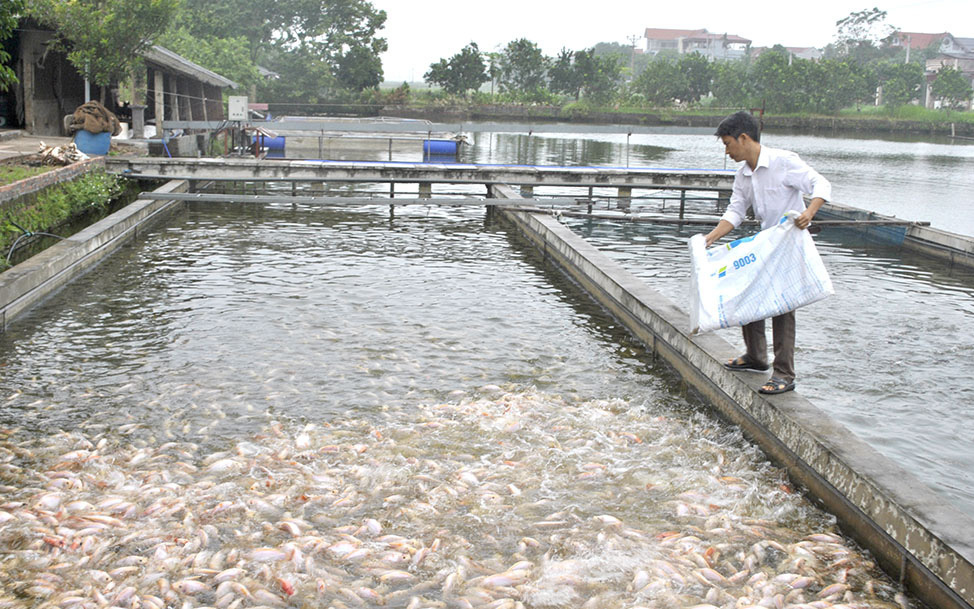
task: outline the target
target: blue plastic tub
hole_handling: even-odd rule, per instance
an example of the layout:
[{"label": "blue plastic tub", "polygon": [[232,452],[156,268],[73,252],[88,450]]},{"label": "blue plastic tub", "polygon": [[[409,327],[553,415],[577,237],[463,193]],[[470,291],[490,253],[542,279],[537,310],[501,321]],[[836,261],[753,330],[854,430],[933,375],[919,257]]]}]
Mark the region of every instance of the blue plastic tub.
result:
[{"label": "blue plastic tub", "polygon": [[74,137],[74,142],[78,150],[88,155],[107,155],[109,151],[111,140],[111,133],[107,132],[103,132],[95,134],[85,130],[79,130]]}]

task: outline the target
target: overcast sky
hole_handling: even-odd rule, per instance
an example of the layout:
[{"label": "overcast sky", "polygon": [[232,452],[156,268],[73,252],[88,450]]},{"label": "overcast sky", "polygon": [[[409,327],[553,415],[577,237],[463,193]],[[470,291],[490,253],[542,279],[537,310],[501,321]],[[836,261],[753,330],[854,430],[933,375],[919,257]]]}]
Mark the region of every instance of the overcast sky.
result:
[{"label": "overcast sky", "polygon": [[881,0],[865,0],[861,3],[844,0],[815,0],[804,2],[791,2],[779,0],[722,1],[640,0],[490,0],[481,4],[460,0],[370,0],[374,7],[387,11],[386,27],[379,34],[388,40],[389,50],[382,56],[385,79],[391,81],[421,81],[430,64],[459,52],[467,43],[476,42],[482,51],[500,51],[510,41],[524,37],[536,43],[546,55],[555,56],[562,47],[579,51],[601,42],[628,43],[629,36],[642,35],[646,28],[705,29],[711,32],[735,34],[751,40],[754,46],[769,46],[822,47],[833,41],[837,22],[852,12],[877,7],[888,12],[887,23],[903,31],[922,32],[949,32],[957,37],[974,38],[974,0],[892,0],[884,4]]}]

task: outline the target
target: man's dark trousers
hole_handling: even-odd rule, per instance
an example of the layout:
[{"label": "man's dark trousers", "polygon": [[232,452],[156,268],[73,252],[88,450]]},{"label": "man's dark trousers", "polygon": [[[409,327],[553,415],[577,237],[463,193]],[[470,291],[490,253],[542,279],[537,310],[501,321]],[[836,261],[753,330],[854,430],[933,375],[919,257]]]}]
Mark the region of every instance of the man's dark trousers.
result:
[{"label": "man's dark trousers", "polygon": [[[794,381],[795,312],[792,311],[772,318],[773,344],[774,353],[773,376],[789,383]],[[765,365],[767,361],[767,343],[765,331],[765,320],[759,320],[742,326],[742,333],[746,348],[747,358],[754,363]]]}]

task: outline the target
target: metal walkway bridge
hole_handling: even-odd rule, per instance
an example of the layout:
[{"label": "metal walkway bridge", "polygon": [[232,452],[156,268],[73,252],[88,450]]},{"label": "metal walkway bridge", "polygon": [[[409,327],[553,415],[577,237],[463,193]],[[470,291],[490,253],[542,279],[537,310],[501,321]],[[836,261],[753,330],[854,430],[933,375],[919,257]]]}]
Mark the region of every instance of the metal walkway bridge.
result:
[{"label": "metal walkway bridge", "polygon": [[191,181],[295,182],[336,182],[419,183],[423,194],[423,185],[438,184],[502,184],[519,186],[528,191],[533,187],[550,186],[561,187],[618,188],[620,196],[630,196],[633,189],[692,191],[717,191],[729,195],[735,172],[728,170],[696,170],[640,168],[464,164],[456,163],[365,162],[228,158],[157,158],[107,157],[106,162],[107,171],[132,177],[151,179],[183,179]]}]

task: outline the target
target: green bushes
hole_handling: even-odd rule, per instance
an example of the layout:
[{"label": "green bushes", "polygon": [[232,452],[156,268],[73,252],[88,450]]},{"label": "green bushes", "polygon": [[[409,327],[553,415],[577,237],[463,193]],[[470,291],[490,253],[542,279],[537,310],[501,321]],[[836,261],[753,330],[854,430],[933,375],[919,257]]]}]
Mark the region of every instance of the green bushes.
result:
[{"label": "green bushes", "polygon": [[125,189],[121,179],[102,170],[89,173],[69,182],[65,182],[7,203],[0,213],[0,269],[5,267],[5,258],[12,244],[23,232],[17,225],[30,232],[52,232],[58,227],[86,213],[104,211],[112,201],[120,196]]}]

